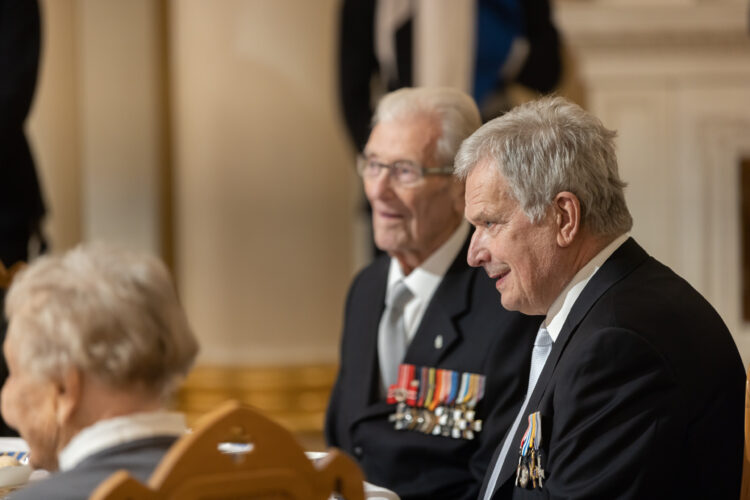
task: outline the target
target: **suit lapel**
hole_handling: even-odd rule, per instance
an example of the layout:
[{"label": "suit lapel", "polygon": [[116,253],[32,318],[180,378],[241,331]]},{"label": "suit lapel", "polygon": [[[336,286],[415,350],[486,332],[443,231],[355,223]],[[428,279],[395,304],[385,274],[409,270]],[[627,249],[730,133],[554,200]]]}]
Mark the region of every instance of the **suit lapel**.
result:
[{"label": "suit lapel", "polygon": [[648,255],[632,238],[628,238],[607,260],[586,285],[573,306],[558,336],[548,357],[524,412],[525,414],[512,439],[510,450],[503,465],[497,486],[501,485],[511,477],[515,470],[516,466],[510,458],[515,456],[514,443],[519,443],[526,429],[526,416],[536,410],[548,386],[561,355],[577,327],[601,296],[612,286],[621,280],[647,259]]},{"label": "suit lapel", "polygon": [[449,268],[435,292],[423,316],[417,331],[409,346],[405,358],[405,362],[421,366],[437,366],[454,344],[460,341],[461,335],[455,325],[454,318],[463,313],[468,307],[469,290],[473,274],[465,272],[468,266],[466,259],[470,239],[467,239],[459,253]]},{"label": "suit lapel", "polygon": [[379,399],[379,378],[378,349],[377,345],[379,324],[385,306],[384,302],[387,285],[387,280],[390,258],[384,256],[375,262],[376,269],[374,273],[374,277],[365,283],[368,288],[366,294],[367,299],[356,313],[360,319],[356,322],[357,335],[361,337],[362,347],[354,351],[359,357],[353,365],[361,367],[362,376],[355,378],[358,385],[349,389],[352,407],[357,409],[359,416],[355,421],[368,416]]},{"label": "suit lapel", "polygon": [[[437,366],[450,351],[451,347],[461,340],[461,335],[455,326],[454,318],[466,310],[473,273],[465,272],[467,266],[466,257],[470,240],[469,236],[435,292],[423,316],[417,331],[408,348],[403,362],[420,366]],[[387,285],[387,279],[390,260],[384,259],[382,269],[378,269],[378,281],[372,285],[372,307],[377,302],[380,306],[361,311],[363,338],[367,345],[367,352],[360,361],[367,374],[363,379],[363,384],[357,397],[356,406],[362,409],[357,421],[393,411],[393,407],[379,400],[379,370],[377,354],[377,341],[379,324],[384,308],[384,301]]]}]

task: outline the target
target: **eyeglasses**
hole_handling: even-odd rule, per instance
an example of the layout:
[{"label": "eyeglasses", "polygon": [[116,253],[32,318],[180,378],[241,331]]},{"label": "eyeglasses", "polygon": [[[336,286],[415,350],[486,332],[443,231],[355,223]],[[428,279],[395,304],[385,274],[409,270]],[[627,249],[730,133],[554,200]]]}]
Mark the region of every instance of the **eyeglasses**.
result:
[{"label": "eyeglasses", "polygon": [[430,168],[424,167],[414,162],[407,160],[398,160],[390,164],[382,163],[362,155],[359,155],[357,159],[357,172],[362,178],[371,179],[378,177],[382,169],[388,169],[390,178],[397,184],[401,186],[413,186],[417,184],[427,175],[449,175],[453,173],[453,166],[447,166]]}]

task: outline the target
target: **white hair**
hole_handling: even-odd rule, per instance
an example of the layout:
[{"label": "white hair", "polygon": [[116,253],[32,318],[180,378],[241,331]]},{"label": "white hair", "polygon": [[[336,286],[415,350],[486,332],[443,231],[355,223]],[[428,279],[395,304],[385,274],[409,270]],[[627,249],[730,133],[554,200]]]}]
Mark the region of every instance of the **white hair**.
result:
[{"label": "white hair", "polygon": [[40,258],[16,276],[6,296],[5,311],[10,323],[8,334],[13,336],[19,366],[40,376],[57,381],[69,368],[76,368],[117,389],[140,387],[158,395],[169,396],[191,367],[198,350],[198,344],[189,326],[166,267],[157,258],[102,244],[84,244],[60,256],[47,256]]},{"label": "white hair", "polygon": [[624,192],[625,183],[619,177],[614,144],[615,132],[604,127],[601,121],[578,106],[560,97],[546,97],[518,106],[506,114],[485,124],[463,143],[456,157],[455,174],[464,180],[478,163],[489,160],[507,181],[514,197],[532,222],[540,222],[557,192],[568,191],[576,195],[581,203],[583,222],[594,235],[618,235],[628,231],[632,226],[632,218],[625,203]]},{"label": "white hair", "polygon": [[387,94],[380,100],[373,118],[373,126],[381,122],[392,121],[415,116],[434,116],[438,119],[441,126],[441,135],[436,145],[435,156],[441,166],[448,166],[453,164],[453,160],[463,140],[476,130],[481,124],[481,119],[479,111],[472,97],[457,89],[444,87],[421,87],[419,88],[403,88]]}]

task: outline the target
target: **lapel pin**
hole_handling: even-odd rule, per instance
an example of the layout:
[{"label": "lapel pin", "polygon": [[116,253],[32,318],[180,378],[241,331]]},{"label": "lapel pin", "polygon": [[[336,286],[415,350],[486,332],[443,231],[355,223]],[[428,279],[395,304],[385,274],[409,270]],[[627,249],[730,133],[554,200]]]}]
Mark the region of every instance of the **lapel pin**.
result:
[{"label": "lapel pin", "polygon": [[435,337],[434,341],[434,345],[435,349],[441,349],[443,346],[443,336],[440,334],[439,334]]}]

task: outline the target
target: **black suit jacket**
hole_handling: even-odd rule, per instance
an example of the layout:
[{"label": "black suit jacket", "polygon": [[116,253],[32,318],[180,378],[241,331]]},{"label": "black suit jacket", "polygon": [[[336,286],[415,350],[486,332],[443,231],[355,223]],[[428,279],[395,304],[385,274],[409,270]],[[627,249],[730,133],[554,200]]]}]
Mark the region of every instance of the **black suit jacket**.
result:
[{"label": "black suit jacket", "polygon": [[573,307],[548,358],[525,413],[542,412],[542,465],[547,477],[542,490],[514,488],[519,446],[526,425],[521,425],[511,441],[511,451],[503,466],[494,498],[561,498],[634,499],[667,498],[736,499],[739,495],[743,447],[744,369],[735,345],[721,318],[702,296],[674,272],[651,257],[630,238],[606,262],[586,286]]},{"label": "black suit jacket", "polygon": [[25,260],[29,237],[38,230],[38,226],[44,213],[44,206],[32,156],[23,129],[31,104],[35,89],[40,47],[40,27],[39,10],[36,0],[0,0],[0,182],[3,187],[0,199],[0,258],[8,267],[18,260]]},{"label": "black suit jacket", "polygon": [[[474,441],[395,430],[387,418],[395,409],[380,398],[377,346],[378,326],[383,311],[390,257],[381,256],[355,278],[347,299],[341,348],[340,371],[330,399],[326,422],[326,437],[329,444],[343,449],[355,456],[369,481],[393,490],[405,500],[475,498],[496,443],[503,436],[519,409],[526,388],[532,344],[542,318],[525,316],[503,310],[494,284],[481,269],[470,268],[466,262],[468,240],[447,272],[431,300],[405,356],[404,363],[484,374],[486,378],[486,394],[477,407],[478,416],[484,420],[484,428]],[[441,349],[435,348],[435,337],[438,333],[444,338]]]},{"label": "black suit jacket", "polygon": [[[32,157],[24,132],[24,123],[30,108],[35,88],[40,47],[40,23],[39,8],[36,0],[0,0],[0,184],[2,188],[0,198],[0,259],[7,268],[19,260],[27,260],[29,237],[39,230],[39,225],[44,213],[44,206]],[[17,435],[0,416],[0,436]],[[0,385],[7,377],[7,368],[4,358],[0,354]],[[4,340],[6,327],[4,314],[0,314],[0,343]],[[4,293],[0,291],[0,310],[3,309]]]}]

